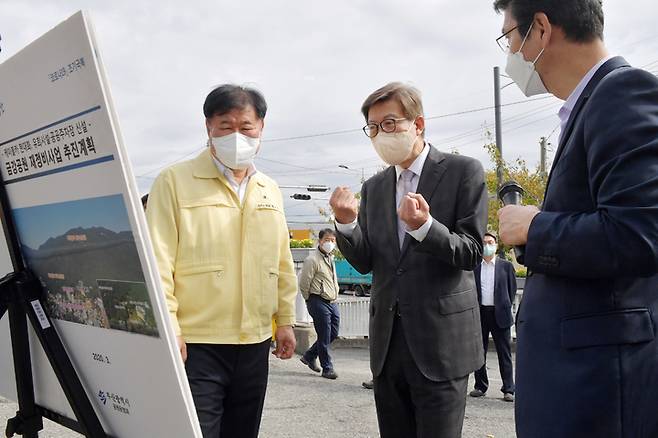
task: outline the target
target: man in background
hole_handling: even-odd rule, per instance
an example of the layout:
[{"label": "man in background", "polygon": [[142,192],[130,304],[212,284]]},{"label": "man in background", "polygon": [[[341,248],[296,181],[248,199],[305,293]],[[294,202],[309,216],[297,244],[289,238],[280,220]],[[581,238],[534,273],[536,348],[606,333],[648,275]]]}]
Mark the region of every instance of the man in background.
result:
[{"label": "man in background", "polygon": [[[338,297],[339,287],[335,270],[334,258],[332,254],[336,245],[336,237],[333,229],[324,229],[319,232],[318,247],[305,259],[299,281],[299,287],[313,321],[318,340],[303,354],[300,360],[312,370],[316,372],[321,372],[321,376],[328,379],[336,379],[337,377],[330,353],[330,344],[338,337],[340,317],[338,307],[335,302]],[[319,356],[321,368],[318,367],[316,361]]]},{"label": "man in background", "polygon": [[486,366],[486,356],[488,348],[490,333],[493,339],[498,359],[499,368],[503,383],[501,390],[503,394],[503,401],[514,402],[514,386],[511,347],[511,328],[514,322],[512,312],[512,306],[517,290],[516,278],[514,266],[509,261],[496,257],[497,245],[497,237],[492,233],[488,232],[484,234],[483,260],[474,271],[480,309],[481,326],[485,360],[485,364],[475,372],[475,389],[469,393],[471,397],[483,397],[488,390],[489,384]]}]

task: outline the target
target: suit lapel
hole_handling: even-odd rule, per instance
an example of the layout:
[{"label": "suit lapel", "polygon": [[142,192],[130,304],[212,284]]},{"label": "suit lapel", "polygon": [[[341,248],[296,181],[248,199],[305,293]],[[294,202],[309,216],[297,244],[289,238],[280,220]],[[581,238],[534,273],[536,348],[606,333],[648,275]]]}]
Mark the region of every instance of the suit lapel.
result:
[{"label": "suit lapel", "polygon": [[[422,195],[425,200],[430,204],[431,199],[442,177],[446,170],[446,168],[442,163],[445,158],[441,152],[428,143],[430,149],[422,170],[416,192]],[[400,254],[400,258],[404,257],[409,247],[415,239],[408,234],[406,234]]]},{"label": "suit lapel", "polygon": [[421,194],[425,199],[429,203],[442,177],[446,170],[446,167],[442,163],[445,159],[442,153],[428,143],[430,148],[429,153],[423,167],[417,189],[417,193]]},{"label": "suit lapel", "polygon": [[547,182],[544,197],[545,199],[554,169],[564,150],[573,130],[575,122],[580,112],[591,95],[602,79],[615,69],[629,65],[623,57],[614,57],[604,63],[594,75],[585,88],[576,103],[571,113],[564,132],[561,136],[560,142],[555,156]]}]

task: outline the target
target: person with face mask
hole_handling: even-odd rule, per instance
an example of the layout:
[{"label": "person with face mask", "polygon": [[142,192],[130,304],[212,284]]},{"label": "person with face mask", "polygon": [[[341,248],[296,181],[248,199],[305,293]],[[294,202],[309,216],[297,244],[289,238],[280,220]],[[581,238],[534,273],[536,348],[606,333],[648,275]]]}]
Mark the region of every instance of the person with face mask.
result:
[{"label": "person with face mask", "polygon": [[[335,267],[334,258],[332,254],[336,246],[335,230],[330,229],[324,229],[319,232],[319,243],[315,251],[310,254],[304,262],[299,281],[299,287],[313,321],[318,340],[300,357],[301,362],[315,372],[321,372],[321,376],[328,379],[336,379],[338,376],[334,368],[330,354],[330,344],[338,337],[340,317],[339,310],[335,302],[338,297],[339,287]],[[316,362],[318,357],[320,361],[321,369]]]},{"label": "person with face mask", "polygon": [[266,390],[273,318],[276,325],[274,355],[281,359],[289,359],[295,351],[295,339],[292,326],[295,321],[295,299],[297,292],[297,281],[289,245],[289,235],[280,191],[276,183],[255,168],[254,159],[260,147],[267,106],[261,93],[250,88],[227,84],[215,88],[207,97],[203,106],[208,147],[194,159],[169,167],[158,176],[150,192],[146,213],[152,242],[178,345],[185,367],[204,437],[257,437]]},{"label": "person with face mask", "polygon": [[479,320],[479,310],[473,272],[482,257],[482,239],[487,220],[487,194],[482,166],[479,161],[465,156],[440,152],[424,139],[425,124],[420,93],[414,88],[396,81],[378,89],[365,100],[361,110],[367,122],[364,131],[376,152],[390,167],[362,183],[360,204],[348,188],[339,186],[330,198],[338,232],[337,243],[342,253],[354,268],[364,274],[373,271],[370,311],[370,357],[380,434],[383,438],[434,437],[455,438],[461,436],[469,374],[482,366],[484,357]]},{"label": "person with face mask", "polygon": [[512,312],[512,308],[517,290],[516,278],[514,266],[506,260],[496,257],[497,245],[497,238],[493,233],[487,232],[484,236],[483,261],[477,267],[474,272],[480,310],[482,337],[485,359],[485,364],[475,372],[475,389],[468,394],[472,397],[483,397],[487,391],[489,386],[486,363],[486,358],[489,342],[489,334],[493,339],[498,359],[500,373],[503,381],[501,389],[504,401],[514,402],[514,386],[511,347],[511,328],[514,322]]},{"label": "person with face mask", "polygon": [[518,438],[605,436],[611,438],[639,438],[658,437],[658,390],[658,295],[658,80],[654,74],[630,66],[623,57],[610,57],[603,41],[604,17],[602,0],[496,0],[493,7],[504,14],[501,38],[497,39],[508,56],[507,72],[526,95],[548,92],[565,102],[558,114],[563,126],[540,212],[536,206],[509,205],[498,211],[500,240],[507,245],[525,245],[524,261],[529,273],[517,317],[515,418]]}]

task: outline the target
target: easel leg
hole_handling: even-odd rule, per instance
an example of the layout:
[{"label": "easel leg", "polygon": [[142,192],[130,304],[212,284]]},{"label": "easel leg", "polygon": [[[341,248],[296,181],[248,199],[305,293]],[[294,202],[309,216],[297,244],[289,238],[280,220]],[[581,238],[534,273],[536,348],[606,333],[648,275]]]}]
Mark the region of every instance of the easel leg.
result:
[{"label": "easel leg", "polygon": [[38,433],[43,427],[42,417],[37,412],[35,402],[27,323],[27,318],[22,307],[17,301],[15,296],[6,296],[15,294],[10,287],[3,286],[1,292],[6,301],[0,305],[0,317],[7,311],[9,319],[16,384],[19,409],[15,417],[8,421],[5,436],[10,437],[17,433],[26,438],[38,438]]}]

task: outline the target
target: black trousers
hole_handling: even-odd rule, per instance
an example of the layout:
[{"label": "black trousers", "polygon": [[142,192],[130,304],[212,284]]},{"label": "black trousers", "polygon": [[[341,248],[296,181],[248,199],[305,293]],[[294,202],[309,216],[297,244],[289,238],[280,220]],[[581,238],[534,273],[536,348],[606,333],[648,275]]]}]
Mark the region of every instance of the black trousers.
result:
[{"label": "black trousers", "polygon": [[489,342],[489,332],[492,335],[496,349],[503,386],[501,388],[501,392],[514,394],[515,390],[511,350],[511,328],[500,328],[496,321],[494,306],[480,306],[481,324],[485,357],[485,363],[480,369],[475,372],[475,388],[484,392],[488,391],[489,383],[486,367],[486,358]]},{"label": "black trousers", "polygon": [[204,438],[258,438],[260,424],[267,384],[269,364],[268,360],[270,339],[261,343],[244,345],[204,344],[187,344],[188,355],[185,366],[195,405]]},{"label": "black trousers", "polygon": [[452,380],[437,382],[428,379],[419,370],[410,354],[401,321],[396,318],[384,368],[379,376],[374,376],[374,391],[380,434],[381,438],[459,438],[461,435],[465,411],[468,376]]}]

